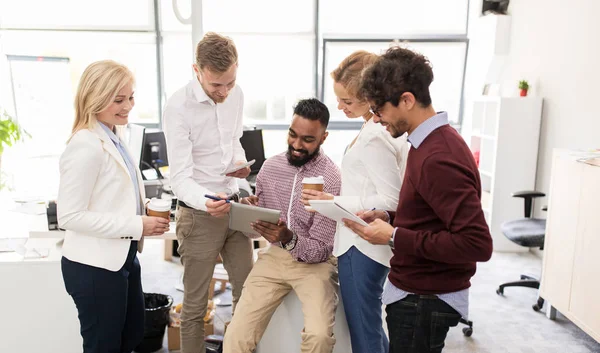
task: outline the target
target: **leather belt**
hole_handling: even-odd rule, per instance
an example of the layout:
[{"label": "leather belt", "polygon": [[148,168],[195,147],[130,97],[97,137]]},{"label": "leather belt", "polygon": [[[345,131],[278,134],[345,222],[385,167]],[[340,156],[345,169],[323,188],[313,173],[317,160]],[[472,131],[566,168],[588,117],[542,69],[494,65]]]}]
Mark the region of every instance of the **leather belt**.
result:
[{"label": "leather belt", "polygon": [[178,206],[186,208],[193,209],[193,208],[189,206],[182,201],[179,201],[178,199],[177,204]]},{"label": "leather belt", "polygon": [[[236,193],[228,197],[228,201],[229,200],[240,203],[239,202],[240,199],[239,194]],[[179,206],[190,209],[194,209],[194,208],[189,206],[182,201],[180,200],[177,201],[178,206]]]}]

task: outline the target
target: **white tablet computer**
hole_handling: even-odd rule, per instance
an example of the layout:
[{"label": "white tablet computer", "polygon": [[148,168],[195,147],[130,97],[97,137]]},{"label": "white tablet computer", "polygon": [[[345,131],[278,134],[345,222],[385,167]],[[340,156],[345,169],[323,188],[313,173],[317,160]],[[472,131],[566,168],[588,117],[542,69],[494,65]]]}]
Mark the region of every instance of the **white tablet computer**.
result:
[{"label": "white tablet computer", "polygon": [[343,219],[347,219],[352,220],[364,226],[368,225],[365,221],[353,213],[347,210],[333,200],[310,200],[309,203],[314,210],[318,212],[331,219],[341,223]]},{"label": "white tablet computer", "polygon": [[280,218],[280,211],[272,209],[264,208],[232,202],[231,205],[229,221],[229,228],[235,230],[250,234],[258,234],[251,228],[250,224],[259,220],[275,224],[277,224]]},{"label": "white tablet computer", "polygon": [[230,166],[228,169],[221,173],[221,175],[225,175],[253,165],[253,164],[257,161],[253,159],[253,160],[247,162],[243,164]]}]

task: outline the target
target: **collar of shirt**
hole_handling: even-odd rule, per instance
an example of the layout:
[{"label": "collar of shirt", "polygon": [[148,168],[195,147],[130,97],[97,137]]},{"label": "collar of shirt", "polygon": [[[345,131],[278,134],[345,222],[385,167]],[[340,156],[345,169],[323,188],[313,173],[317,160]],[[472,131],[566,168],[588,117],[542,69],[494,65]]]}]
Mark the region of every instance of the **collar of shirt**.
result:
[{"label": "collar of shirt", "polygon": [[416,150],[422,143],[433,131],[442,126],[449,124],[447,112],[438,112],[437,114],[431,117],[422,123],[408,136],[408,140]]},{"label": "collar of shirt", "polygon": [[104,124],[105,123],[99,122],[100,125],[103,129],[108,135],[115,145],[119,145],[120,144],[120,140],[119,139],[113,131],[107,126]]},{"label": "collar of shirt", "polygon": [[209,103],[214,104],[213,100],[207,95],[197,77],[192,80],[192,89],[195,97],[199,103],[200,103],[208,101]]}]

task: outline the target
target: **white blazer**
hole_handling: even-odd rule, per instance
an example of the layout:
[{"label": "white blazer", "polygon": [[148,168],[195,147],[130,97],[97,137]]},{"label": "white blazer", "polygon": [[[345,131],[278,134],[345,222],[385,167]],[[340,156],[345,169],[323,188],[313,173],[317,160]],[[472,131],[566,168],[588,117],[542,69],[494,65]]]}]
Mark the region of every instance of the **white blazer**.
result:
[{"label": "white blazer", "polygon": [[60,159],[60,181],[57,204],[58,225],[66,231],[63,247],[63,256],[72,261],[117,272],[124,265],[132,240],[139,240],[138,249],[141,253],[143,246],[142,232],[143,228],[142,217],[138,215],[136,202],[143,202],[145,197],[143,180],[137,167],[136,171],[141,199],[135,200],[134,186],[123,158],[110,138],[97,122],[93,127],[79,131],[72,137]]},{"label": "white blazer", "polygon": [[[370,119],[366,122],[353,145],[348,148],[343,158],[341,167],[342,181],[341,196],[334,199],[350,211],[355,212],[362,210],[376,208],[382,210],[396,210],[398,203],[399,195],[405,171],[408,152],[410,146],[407,140],[406,134],[396,139],[392,138],[383,126]],[[386,267],[390,267],[389,262],[393,254],[388,245],[373,245],[363,239],[339,222],[334,243],[333,254],[339,257],[354,246],[365,255]]]}]

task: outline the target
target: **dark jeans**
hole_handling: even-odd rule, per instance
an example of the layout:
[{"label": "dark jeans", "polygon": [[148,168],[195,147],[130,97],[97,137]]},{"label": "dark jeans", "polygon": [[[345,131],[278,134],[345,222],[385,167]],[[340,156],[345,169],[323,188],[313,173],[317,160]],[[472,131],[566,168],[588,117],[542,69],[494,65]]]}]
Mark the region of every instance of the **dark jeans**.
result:
[{"label": "dark jeans", "polygon": [[381,299],[383,288],[389,269],[360,252],[356,247],[352,246],[349,250],[338,258],[338,267],[341,295],[351,338],[352,351],[358,353],[388,353],[389,343],[383,328],[381,306]]},{"label": "dark jeans", "polygon": [[450,327],[456,326],[459,322],[461,315],[446,303],[434,295],[410,295],[405,298],[386,307],[388,328],[390,339],[390,353],[442,353],[445,339]]},{"label": "dark jeans", "polygon": [[62,272],[66,290],[73,299],[77,308],[83,341],[83,353],[130,353],[142,341],[144,332],[144,300],[141,283],[141,271],[139,262],[136,256],[137,248],[137,241],[133,241],[130,247],[127,259],[124,265],[120,270],[115,272],[71,261],[63,256],[61,263]]}]

